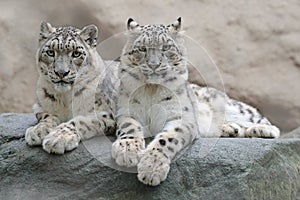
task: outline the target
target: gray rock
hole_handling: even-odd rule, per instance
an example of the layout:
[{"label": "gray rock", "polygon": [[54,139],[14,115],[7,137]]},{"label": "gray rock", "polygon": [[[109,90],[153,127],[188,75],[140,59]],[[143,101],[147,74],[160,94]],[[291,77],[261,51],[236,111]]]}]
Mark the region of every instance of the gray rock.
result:
[{"label": "gray rock", "polygon": [[286,134],[282,135],[282,138],[300,138],[300,127],[297,128]]},{"label": "gray rock", "polygon": [[119,171],[106,166],[92,156],[82,143],[75,151],[60,155],[49,155],[39,147],[28,147],[24,140],[24,133],[27,127],[36,123],[33,114],[0,114],[0,199],[20,199],[24,200],[41,199],[300,199],[300,139],[280,139],[276,140],[260,139],[199,139],[192,145],[178,156],[171,166],[171,170],[166,181],[157,187],[145,186],[137,180],[136,174]]}]

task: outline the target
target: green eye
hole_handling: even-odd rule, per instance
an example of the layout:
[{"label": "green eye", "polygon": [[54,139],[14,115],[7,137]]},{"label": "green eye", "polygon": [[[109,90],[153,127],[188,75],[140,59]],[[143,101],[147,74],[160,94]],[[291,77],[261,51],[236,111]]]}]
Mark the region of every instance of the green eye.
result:
[{"label": "green eye", "polygon": [[162,50],[165,51],[169,50],[171,47],[171,45],[163,45]]},{"label": "green eye", "polygon": [[76,58],[81,56],[83,54],[81,52],[77,51],[73,51],[72,53],[72,57]]},{"label": "green eye", "polygon": [[49,57],[54,57],[55,55],[55,51],[53,50],[47,50],[46,53]]},{"label": "green eye", "polygon": [[137,49],[139,49],[139,51],[144,52],[146,52],[146,47],[145,46],[141,46]]}]

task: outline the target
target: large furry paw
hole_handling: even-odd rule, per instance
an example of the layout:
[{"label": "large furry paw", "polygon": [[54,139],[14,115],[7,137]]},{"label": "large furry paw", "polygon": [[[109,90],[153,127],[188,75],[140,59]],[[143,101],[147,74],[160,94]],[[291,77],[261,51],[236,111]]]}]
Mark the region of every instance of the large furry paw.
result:
[{"label": "large furry paw", "polygon": [[25,139],[28,145],[33,146],[37,145],[41,145],[44,138],[50,131],[51,128],[48,123],[38,123],[37,125],[30,127],[26,130],[25,137]]},{"label": "large furry paw", "polygon": [[238,124],[234,123],[225,123],[227,124],[223,124],[221,128],[222,134],[221,132],[221,137],[244,137],[244,131]]},{"label": "large furry paw", "polygon": [[63,123],[50,132],[44,139],[43,142],[43,149],[47,152],[49,153],[62,154],[66,151],[70,151],[76,148],[78,145],[80,141],[80,137],[76,134],[74,126],[73,128],[69,126],[65,123]]},{"label": "large furry paw", "polygon": [[271,125],[258,124],[250,127],[246,130],[245,137],[253,137],[270,138],[279,138],[280,134],[280,130],[276,127]]},{"label": "large furry paw", "polygon": [[137,165],[139,161],[141,154],[145,147],[145,143],[143,138],[130,136],[119,138],[113,143],[112,148],[112,156],[115,160],[117,164],[121,166],[132,167]]},{"label": "large furry paw", "polygon": [[166,179],[169,171],[170,167],[171,160],[160,150],[162,149],[157,149],[153,149],[147,150],[139,162],[137,170],[138,170],[138,179],[142,182],[147,185],[156,186]]}]

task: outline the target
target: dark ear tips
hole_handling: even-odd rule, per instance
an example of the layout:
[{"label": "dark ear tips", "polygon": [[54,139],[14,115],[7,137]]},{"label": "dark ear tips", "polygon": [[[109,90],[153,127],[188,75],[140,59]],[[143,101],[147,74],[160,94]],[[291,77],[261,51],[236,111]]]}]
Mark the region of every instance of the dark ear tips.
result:
[{"label": "dark ear tips", "polygon": [[176,21],[175,21],[170,25],[172,26],[174,31],[179,31],[181,29],[181,25],[182,19],[181,17],[178,17]]},{"label": "dark ear tips", "polygon": [[130,29],[130,23],[134,21],[132,18],[129,18],[127,22],[127,29]]},{"label": "dark ear tips", "polygon": [[133,30],[139,26],[139,25],[134,19],[130,18],[129,18],[127,22],[127,29],[129,30]]},{"label": "dark ear tips", "polygon": [[177,20],[180,24],[181,22],[181,17],[178,17]]},{"label": "dark ear tips", "polygon": [[128,25],[133,21],[135,21],[131,18],[129,18],[127,23]]}]

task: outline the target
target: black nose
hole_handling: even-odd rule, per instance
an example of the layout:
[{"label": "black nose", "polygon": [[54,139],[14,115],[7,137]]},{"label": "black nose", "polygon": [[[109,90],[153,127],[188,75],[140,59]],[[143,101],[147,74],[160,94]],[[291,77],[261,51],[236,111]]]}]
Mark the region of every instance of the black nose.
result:
[{"label": "black nose", "polygon": [[63,78],[68,75],[70,71],[58,70],[60,71],[54,71],[56,75],[62,79]]}]

